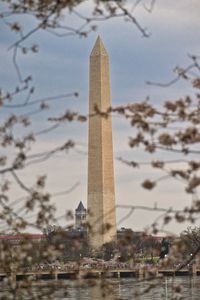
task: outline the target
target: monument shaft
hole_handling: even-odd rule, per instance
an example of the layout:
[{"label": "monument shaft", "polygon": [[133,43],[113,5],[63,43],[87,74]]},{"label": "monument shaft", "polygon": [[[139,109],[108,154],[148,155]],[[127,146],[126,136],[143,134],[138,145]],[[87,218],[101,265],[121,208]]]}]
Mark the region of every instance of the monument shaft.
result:
[{"label": "monument shaft", "polygon": [[98,38],[92,51],[90,58],[90,72],[89,95],[89,137],[88,170],[88,222],[90,227],[89,232],[89,237],[90,243],[93,248],[98,248],[104,244],[113,240],[116,236],[115,196],[114,185],[113,156],[112,133],[112,124],[111,115],[106,117],[96,114],[95,106],[102,112],[106,112],[111,105],[110,95],[109,60],[108,55],[100,38]]}]

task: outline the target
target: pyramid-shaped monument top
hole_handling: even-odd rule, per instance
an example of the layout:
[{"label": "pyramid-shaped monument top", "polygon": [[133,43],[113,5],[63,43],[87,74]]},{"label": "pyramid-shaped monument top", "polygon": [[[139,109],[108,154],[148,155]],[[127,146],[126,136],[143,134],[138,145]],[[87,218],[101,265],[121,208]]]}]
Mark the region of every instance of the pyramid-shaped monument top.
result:
[{"label": "pyramid-shaped monument top", "polygon": [[108,54],[102,41],[99,35],[98,37],[95,44],[90,56],[108,56]]}]

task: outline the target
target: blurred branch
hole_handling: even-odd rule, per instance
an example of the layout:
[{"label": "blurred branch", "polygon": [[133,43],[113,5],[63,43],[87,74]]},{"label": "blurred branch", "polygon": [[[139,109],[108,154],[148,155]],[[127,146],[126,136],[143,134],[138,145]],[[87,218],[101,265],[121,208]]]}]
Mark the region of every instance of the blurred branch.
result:
[{"label": "blurred branch", "polygon": [[46,102],[55,101],[55,100],[64,99],[70,97],[78,97],[78,93],[76,92],[74,93],[62,94],[60,95],[47,97],[45,98],[38,99],[31,101],[27,102],[27,99],[24,103],[20,104],[18,104],[2,105],[6,108],[22,108],[30,106],[37,104],[42,104]]}]

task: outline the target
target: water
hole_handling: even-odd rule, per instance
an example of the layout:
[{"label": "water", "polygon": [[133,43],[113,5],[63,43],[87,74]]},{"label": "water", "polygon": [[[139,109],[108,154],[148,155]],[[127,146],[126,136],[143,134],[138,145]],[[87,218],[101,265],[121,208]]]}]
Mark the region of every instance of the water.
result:
[{"label": "water", "polygon": [[[43,290],[43,293],[48,290],[48,286],[52,286],[55,293],[53,299],[58,300],[116,300],[114,299],[127,300],[131,299],[138,300],[175,300],[185,299],[196,300],[200,300],[200,277],[164,277],[159,282],[154,280],[148,281],[130,278],[122,279],[89,280],[85,279],[80,281],[76,280],[72,281],[68,280],[62,281],[43,281],[37,282],[37,285],[33,288],[34,294],[38,294],[38,299],[48,299],[48,297],[43,297],[39,296],[39,291]],[[0,286],[0,300],[1,296],[2,286]],[[31,299],[28,297],[18,298],[21,299]],[[64,296],[64,292],[68,292],[66,296]]]},{"label": "water", "polygon": [[[200,300],[200,277],[166,277],[159,281],[149,281],[130,279],[114,279],[107,281],[112,289],[107,291],[106,295],[102,295],[102,291],[105,291],[100,287],[103,282],[99,281],[95,286],[85,287],[77,287],[75,282],[69,289],[69,296],[63,299],[68,300],[102,300],[104,299],[109,300],[114,299],[127,300],[131,299],[140,300],[159,300],[163,299],[166,300],[177,299],[175,300],[181,299]],[[148,292],[144,291],[150,288]],[[58,299],[62,299],[58,295]]]}]

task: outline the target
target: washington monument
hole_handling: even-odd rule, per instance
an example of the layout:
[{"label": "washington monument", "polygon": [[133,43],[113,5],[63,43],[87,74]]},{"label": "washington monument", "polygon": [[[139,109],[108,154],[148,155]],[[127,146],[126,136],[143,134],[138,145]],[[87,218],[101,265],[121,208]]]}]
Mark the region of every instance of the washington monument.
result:
[{"label": "washington monument", "polygon": [[88,155],[88,201],[87,206],[88,210],[89,238],[90,243],[93,248],[99,248],[105,243],[112,241],[116,236],[116,223],[115,200],[114,178],[113,163],[112,127],[111,114],[107,117],[103,117],[96,113],[95,107],[99,109],[102,112],[106,112],[111,105],[110,92],[109,60],[107,52],[99,36],[90,55],[89,95],[89,132]]}]

